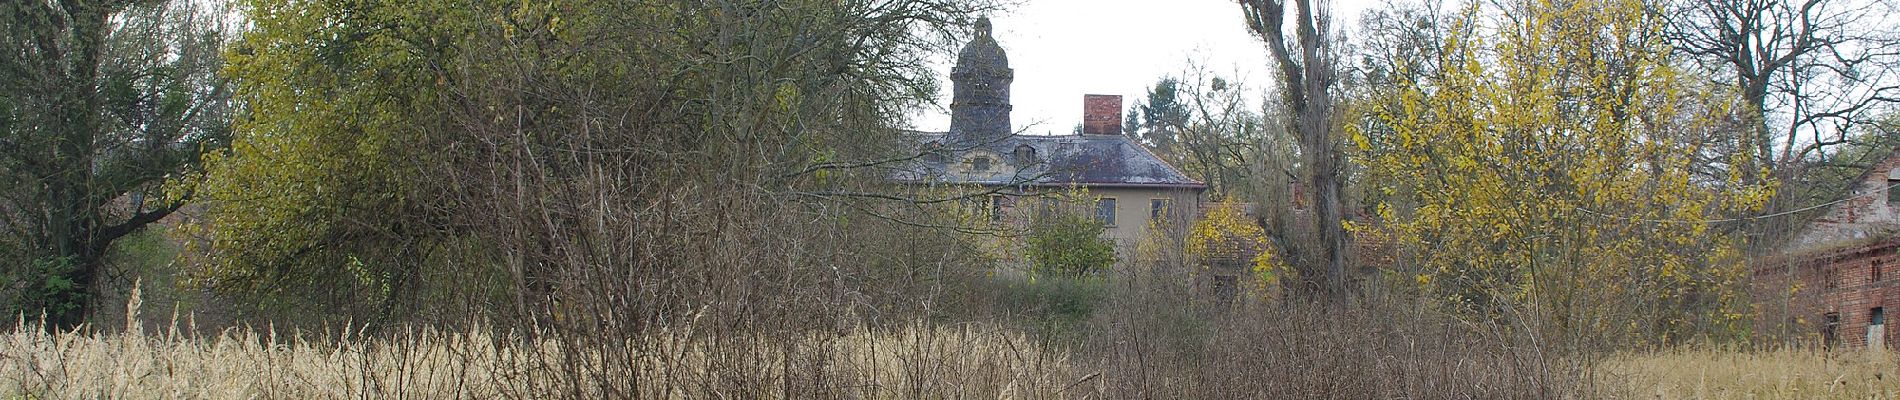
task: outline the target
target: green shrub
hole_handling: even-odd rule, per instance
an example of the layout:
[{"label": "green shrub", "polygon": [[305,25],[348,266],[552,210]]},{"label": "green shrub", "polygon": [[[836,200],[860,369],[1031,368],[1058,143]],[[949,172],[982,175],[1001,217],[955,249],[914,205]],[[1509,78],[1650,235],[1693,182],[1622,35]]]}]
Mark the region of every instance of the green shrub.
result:
[{"label": "green shrub", "polygon": [[1106,226],[1101,222],[1079,212],[1056,212],[1036,217],[1030,227],[1026,250],[1032,274],[1038,276],[1096,277],[1109,269],[1117,260],[1112,242],[1102,236]]},{"label": "green shrub", "polygon": [[20,271],[21,275],[13,277],[14,286],[11,291],[10,308],[7,312],[14,315],[26,314],[27,318],[34,318],[43,313],[48,316],[63,315],[82,306],[85,300],[85,290],[75,290],[77,283],[70,277],[76,266],[73,257],[42,257],[32,261],[26,270]]}]

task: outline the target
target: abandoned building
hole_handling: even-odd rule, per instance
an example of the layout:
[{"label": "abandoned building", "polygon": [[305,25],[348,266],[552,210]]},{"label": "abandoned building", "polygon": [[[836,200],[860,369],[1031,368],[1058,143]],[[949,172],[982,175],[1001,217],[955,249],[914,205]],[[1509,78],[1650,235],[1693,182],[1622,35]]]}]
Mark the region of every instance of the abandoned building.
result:
[{"label": "abandoned building", "polygon": [[1103,235],[1115,241],[1118,255],[1126,261],[1150,227],[1185,227],[1201,207],[1201,195],[1207,186],[1165,162],[1142,144],[1121,133],[1120,96],[1085,95],[1084,130],[1079,134],[1052,136],[1016,134],[1011,125],[1010,85],[1015,77],[1002,46],[992,37],[988,19],[979,19],[975,37],[961,49],[951,75],[953,90],[950,125],[947,132],[912,132],[911,136],[923,150],[921,159],[896,174],[899,181],[924,185],[974,185],[995,191],[984,203],[993,219],[1020,217],[1028,210],[1047,204],[1050,199],[1036,195],[1077,188],[1084,189],[1093,200],[1093,214],[1108,227]]},{"label": "abandoned building", "polygon": [[1826,346],[1886,348],[1894,333],[1885,328],[1886,305],[1900,305],[1900,256],[1900,177],[1900,150],[1868,168],[1839,198],[1799,229],[1782,255],[1761,259],[1752,268],[1756,305],[1769,329],[1811,338]]}]

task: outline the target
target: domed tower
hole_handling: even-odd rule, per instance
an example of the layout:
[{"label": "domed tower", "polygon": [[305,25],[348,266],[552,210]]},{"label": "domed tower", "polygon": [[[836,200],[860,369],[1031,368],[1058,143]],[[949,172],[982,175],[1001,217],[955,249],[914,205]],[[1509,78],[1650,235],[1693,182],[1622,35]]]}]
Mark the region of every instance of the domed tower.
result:
[{"label": "domed tower", "polygon": [[1010,90],[1013,74],[1004,51],[992,36],[990,20],[981,16],[976,23],[976,37],[963,47],[959,54],[958,61],[951,74],[953,89],[952,117],[949,132],[950,141],[968,145],[978,145],[998,141],[1012,134],[1010,118]]}]

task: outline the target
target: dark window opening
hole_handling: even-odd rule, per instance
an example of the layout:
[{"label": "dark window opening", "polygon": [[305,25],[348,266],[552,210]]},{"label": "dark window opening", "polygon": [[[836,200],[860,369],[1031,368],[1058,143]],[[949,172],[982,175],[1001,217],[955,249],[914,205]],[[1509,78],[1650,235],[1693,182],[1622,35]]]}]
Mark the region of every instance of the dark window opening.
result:
[{"label": "dark window opening", "polygon": [[1887,191],[1887,201],[1889,205],[1900,205],[1900,179],[1889,178],[1887,181],[1888,186]]},{"label": "dark window opening", "polygon": [[1831,312],[1824,314],[1824,320],[1821,332],[1824,346],[1831,349],[1839,342],[1838,332],[1840,321],[1840,317],[1839,313]]},{"label": "dark window opening", "polygon": [[1878,265],[1873,265],[1869,267],[1870,282],[1878,282],[1883,279],[1882,274],[1881,267]]},{"label": "dark window opening", "polygon": [[1003,196],[997,195],[989,196],[988,207],[988,214],[990,222],[996,222],[1001,220],[1003,213],[1004,200]]},{"label": "dark window opening", "polygon": [[972,162],[972,170],[978,172],[988,172],[991,166],[991,161],[989,157],[983,156],[973,157]]},{"label": "dark window opening", "polygon": [[1881,307],[1875,307],[1870,310],[1869,323],[1871,325],[1884,325],[1884,309]]},{"label": "dark window opening", "polygon": [[1171,217],[1172,210],[1172,199],[1151,199],[1151,219],[1156,220],[1164,220]]},{"label": "dark window opening", "polygon": [[1044,197],[1039,199],[1036,211],[1036,217],[1040,219],[1044,219],[1052,217],[1057,213],[1059,204],[1055,199]]},{"label": "dark window opening", "polygon": [[1014,151],[1014,156],[1016,163],[1020,166],[1025,166],[1034,164],[1038,161],[1036,158],[1036,151],[1034,148],[1027,145],[1018,145]]},{"label": "dark window opening", "polygon": [[1097,201],[1097,218],[1107,226],[1117,226],[1116,215],[1116,198],[1102,198]]}]

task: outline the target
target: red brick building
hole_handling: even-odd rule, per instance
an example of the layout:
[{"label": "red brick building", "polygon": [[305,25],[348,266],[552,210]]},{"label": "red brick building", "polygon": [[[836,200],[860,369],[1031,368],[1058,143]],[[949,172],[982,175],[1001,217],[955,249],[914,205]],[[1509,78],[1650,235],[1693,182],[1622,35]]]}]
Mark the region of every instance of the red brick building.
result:
[{"label": "red brick building", "polygon": [[1885,347],[1894,342],[1895,332],[1884,325],[1887,309],[1900,306],[1900,236],[1817,249],[1758,263],[1753,276],[1757,289],[1757,304],[1764,316],[1775,317],[1766,319],[1766,328],[1832,346],[1861,347],[1872,341]]},{"label": "red brick building", "polygon": [[1889,347],[1897,335],[1885,323],[1888,310],[1900,306],[1900,192],[1900,151],[1869,167],[1846,194],[1828,205],[1823,213],[1802,226],[1782,255],[1757,262],[1752,269],[1756,304],[1763,317],[1763,331],[1807,339],[1828,345]]}]

